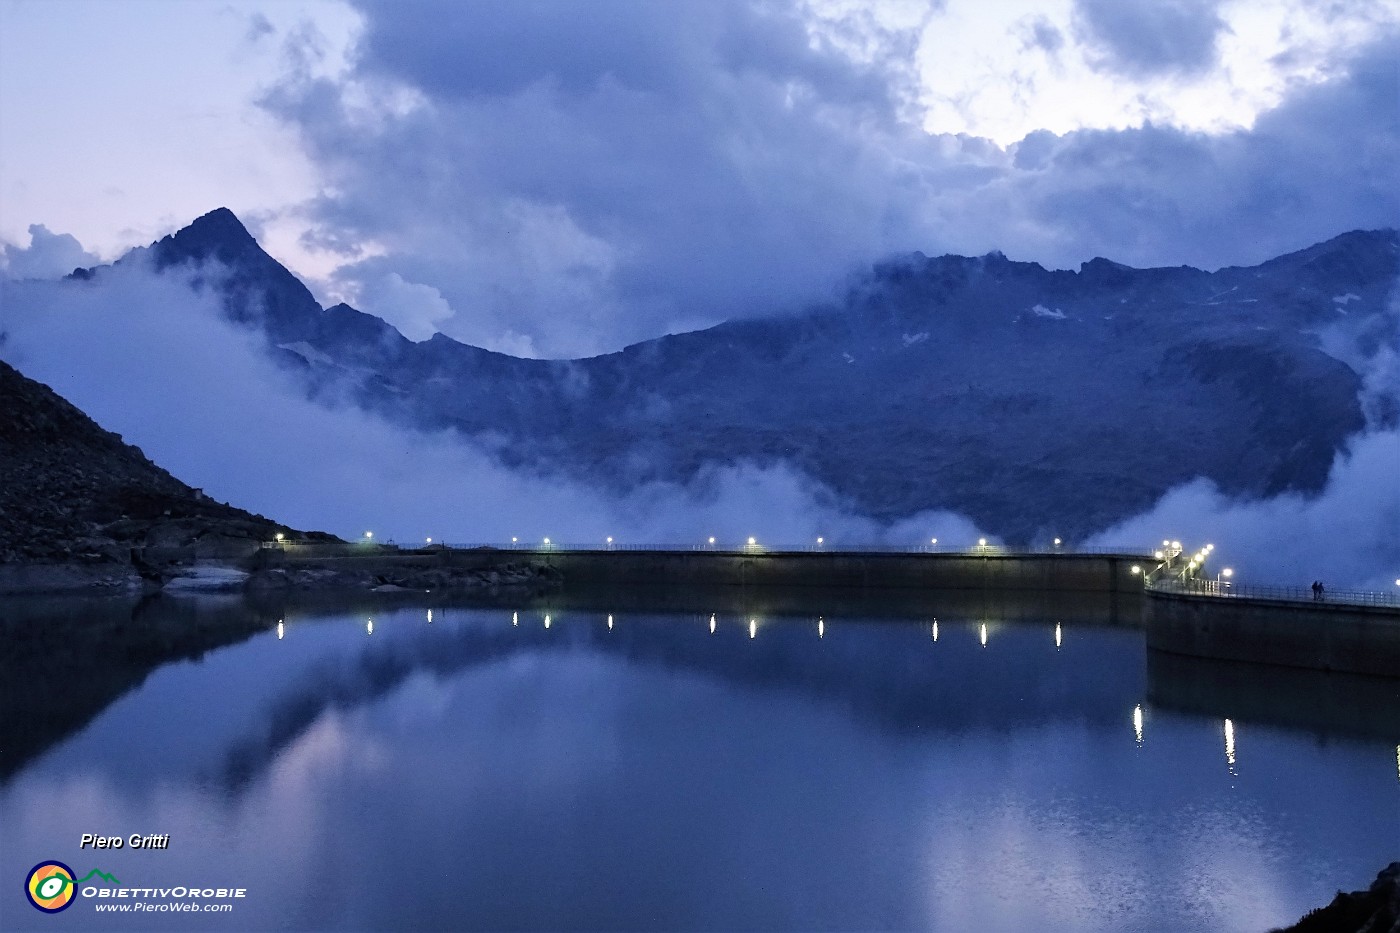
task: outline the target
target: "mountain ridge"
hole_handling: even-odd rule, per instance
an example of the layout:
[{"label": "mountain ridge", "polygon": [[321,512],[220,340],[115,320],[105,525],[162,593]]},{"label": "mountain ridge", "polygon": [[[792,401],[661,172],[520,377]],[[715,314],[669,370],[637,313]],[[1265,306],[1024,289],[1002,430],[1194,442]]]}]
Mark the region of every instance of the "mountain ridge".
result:
[{"label": "mountain ridge", "polygon": [[1396,231],[1353,231],[1252,267],[1137,269],[1098,257],[1073,270],[1053,270],[993,253],[977,257],[905,255],[876,264],[837,301],[787,314],[729,321],[702,330],[665,335],[592,357],[569,360],[527,360],[463,344],[441,334],[413,343],[384,321],[343,303],[323,309],[292,274],[261,250],[232,213],[221,209],[151,246],[159,269],[186,264],[220,293],[230,318],[263,329],[270,353],[303,380],[309,394],[334,393],[399,424],[429,430],[452,429],[487,446],[508,466],[578,479],[620,492],[655,481],[689,484],[712,466],[785,463],[816,480],[833,502],[886,523],[934,510],[954,510],[1014,543],[1087,535],[1147,509],[1169,489],[1203,476],[1237,499],[1320,491],[1347,439],[1365,426],[1357,371],[1320,348],[1318,333],[1337,333],[1363,357],[1395,336],[1397,325],[1386,304],[1396,281]]}]

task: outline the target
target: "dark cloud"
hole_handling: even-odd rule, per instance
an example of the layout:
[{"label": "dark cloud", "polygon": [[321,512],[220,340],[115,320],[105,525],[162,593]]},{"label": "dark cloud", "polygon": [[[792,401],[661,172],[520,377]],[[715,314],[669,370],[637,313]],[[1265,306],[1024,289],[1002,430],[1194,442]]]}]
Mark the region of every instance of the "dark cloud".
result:
[{"label": "dark cloud", "polygon": [[[906,116],[909,38],[860,45],[869,28],[854,20],[823,31],[789,8],[743,2],[423,5],[358,0],[367,26],[348,83],[297,70],[268,94],[264,106],[298,129],[329,193],[301,208],[316,226],[309,237],[346,255],[375,247],[339,272],[341,290],[351,295],[391,281],[397,294],[440,295],[431,307],[433,324],[457,339],[508,351],[562,357],[606,350],[668,332],[822,300],[852,270],[895,252],[989,252],[1071,267],[1097,254],[1140,265],[1251,263],[1356,228],[1394,225],[1400,213],[1400,131],[1396,125],[1396,36],[1383,36],[1325,84],[1301,88],[1249,130],[1207,136],[1166,127],[1033,135],[1008,150],[973,136],[928,136]],[[1180,4],[1158,26],[1173,36],[1173,69],[1188,67]],[[1057,38],[1031,22],[1027,40],[1048,49]]]},{"label": "dark cloud", "polygon": [[1136,77],[1170,74],[1196,74],[1211,68],[1218,59],[1217,37],[1228,28],[1218,12],[1219,0],[1075,0],[1075,19],[1081,39],[1099,54],[1092,60],[1098,68]]},{"label": "dark cloud", "polygon": [[761,13],[745,2],[688,4],[451,5],[428,17],[421,5],[365,4],[368,28],[356,75],[372,88],[399,81],[426,95],[428,106],[409,112],[365,116],[334,83],[307,79],[285,85],[268,98],[268,106],[297,124],[337,194],[314,207],[332,238],[380,242],[389,253],[345,272],[356,280],[389,272],[438,288],[459,315],[444,331],[475,342],[498,343],[506,333],[529,334],[546,354],[584,351],[787,304],[871,254],[905,248],[917,223],[919,174],[902,172],[897,149],[923,144],[922,134],[898,122],[891,81],[881,63],[860,64],[811,40],[804,21],[786,12]]},{"label": "dark cloud", "polygon": [[1023,43],[1022,50],[1038,49],[1052,56],[1057,55],[1064,45],[1064,34],[1045,16],[1035,16],[1024,22],[1019,27]]},{"label": "dark cloud", "polygon": [[244,41],[250,43],[257,43],[270,36],[275,35],[276,29],[268,18],[263,13],[255,13],[247,17],[247,27],[244,37]]},{"label": "dark cloud", "polygon": [[1022,219],[1038,233],[1023,240],[1032,256],[1068,264],[1087,251],[1137,265],[1186,263],[1204,267],[1255,263],[1351,229],[1393,227],[1400,223],[1400,108],[1396,107],[1400,42],[1394,35],[1373,44],[1333,81],[1299,90],[1280,107],[1262,114],[1251,129],[1221,134],[1194,133],[1152,125],[1121,131],[1080,131],[1059,137],[1044,132],[1030,135],[1015,149],[1016,171],[967,199],[961,209],[969,225],[991,208]]}]

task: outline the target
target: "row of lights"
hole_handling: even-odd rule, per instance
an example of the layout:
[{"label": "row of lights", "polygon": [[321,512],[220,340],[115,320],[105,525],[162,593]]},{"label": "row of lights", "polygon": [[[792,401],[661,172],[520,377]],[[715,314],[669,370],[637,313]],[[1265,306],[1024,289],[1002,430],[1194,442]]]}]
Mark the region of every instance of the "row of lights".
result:
[{"label": "row of lights", "polygon": [[[982,647],[987,647],[989,638],[988,622],[980,622],[978,628],[978,639]],[[1058,650],[1062,645],[1063,638],[1061,623],[1056,623],[1054,634],[1055,645]],[[757,617],[750,617],[747,628],[750,639],[756,638],[757,628]],[[709,616],[708,625],[709,632],[712,636],[717,633],[717,614],[713,613]],[[933,619],[931,625],[931,635],[934,642],[938,642],[940,633],[938,619]],[[819,639],[824,638],[826,626],[823,616],[819,616],[817,622],[817,631]],[[282,640],[285,636],[285,627],[284,620],[279,620],[276,627],[277,639]],[[543,627],[549,630],[552,626],[552,613],[545,613],[543,620]],[[374,631],[374,621],[370,617],[366,622],[366,633],[371,636]],[[606,624],[609,631],[614,629],[614,616],[607,613]],[[511,625],[519,627],[519,612],[512,612]],[[433,610],[429,607],[426,611],[427,624],[433,624]]]},{"label": "row of lights", "polygon": [[[755,547],[759,545],[755,536],[749,536],[746,542],[746,547]],[[369,542],[373,540],[374,534],[372,530],[366,530],[363,534],[364,541]],[[988,547],[988,540],[984,537],[977,540],[978,547]],[[716,539],[713,535],[707,538],[707,545],[713,546],[716,544]],[[819,536],[815,539],[818,546],[824,545],[825,541],[824,536]],[[614,536],[607,536],[605,540],[609,546],[614,545]],[[541,542],[546,546],[552,546],[551,538],[545,537]],[[280,542],[284,541],[284,534],[279,532],[275,536],[276,541]],[[1060,547],[1062,543],[1061,538],[1054,538],[1054,547]],[[511,536],[511,544],[519,544],[519,536]],[[936,536],[930,539],[930,545],[936,546],[939,540]],[[426,536],[425,543],[431,545],[434,539]]]}]

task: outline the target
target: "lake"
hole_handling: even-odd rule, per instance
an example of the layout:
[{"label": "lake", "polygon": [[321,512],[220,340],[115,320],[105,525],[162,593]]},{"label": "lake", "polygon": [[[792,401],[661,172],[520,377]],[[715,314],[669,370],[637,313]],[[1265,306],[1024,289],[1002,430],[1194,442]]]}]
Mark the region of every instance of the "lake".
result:
[{"label": "lake", "polygon": [[[389,929],[1260,931],[1292,922],[1342,889],[1364,888],[1400,851],[1400,682],[1213,663],[1148,653],[1134,606],[1084,599],[943,594],[753,593],[731,590],[709,594],[591,593],[474,606],[428,597],[340,597],[269,606],[235,598],[0,601],[6,720],[0,740],[0,929],[334,930]],[[82,879],[68,908],[48,916],[27,903],[22,882],[33,867],[56,859]],[[83,834],[124,839],[122,849],[79,847]],[[168,837],[168,848],[132,848],[132,837]]]}]

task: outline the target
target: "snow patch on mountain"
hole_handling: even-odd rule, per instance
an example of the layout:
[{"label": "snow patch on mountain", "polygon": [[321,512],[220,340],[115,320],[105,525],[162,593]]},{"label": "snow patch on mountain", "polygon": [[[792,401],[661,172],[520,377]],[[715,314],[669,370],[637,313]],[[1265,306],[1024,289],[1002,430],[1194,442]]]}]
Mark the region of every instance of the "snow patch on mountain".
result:
[{"label": "snow patch on mountain", "polygon": [[329,356],[314,347],[306,341],[297,341],[292,343],[278,344],[278,348],[294,353],[311,364],[316,365],[332,366],[336,365],[335,361]]}]

